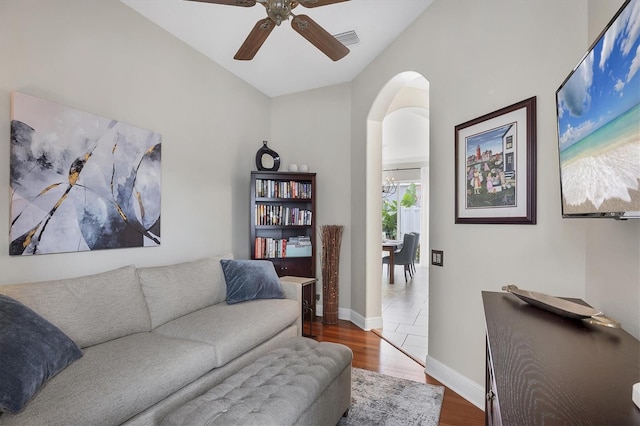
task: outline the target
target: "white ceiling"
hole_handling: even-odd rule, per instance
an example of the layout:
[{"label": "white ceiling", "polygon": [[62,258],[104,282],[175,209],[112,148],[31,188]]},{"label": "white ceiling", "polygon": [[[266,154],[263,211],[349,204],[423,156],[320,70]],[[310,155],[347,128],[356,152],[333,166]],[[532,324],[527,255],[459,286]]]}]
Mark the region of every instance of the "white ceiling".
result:
[{"label": "white ceiling", "polygon": [[432,0],[353,0],[315,8],[305,8],[299,5],[294,12],[298,14],[306,14],[333,35],[352,30],[356,32],[360,40],[358,44],[348,46],[351,52],[344,58],[335,63],[293,30],[288,21],[274,29],[252,61],[237,61],[232,58],[257,21],[266,17],[265,8],[258,4],[249,8],[180,0],[120,0],[125,4],[208,57],[218,64],[267,95],[273,97],[351,81],[431,4]]}]

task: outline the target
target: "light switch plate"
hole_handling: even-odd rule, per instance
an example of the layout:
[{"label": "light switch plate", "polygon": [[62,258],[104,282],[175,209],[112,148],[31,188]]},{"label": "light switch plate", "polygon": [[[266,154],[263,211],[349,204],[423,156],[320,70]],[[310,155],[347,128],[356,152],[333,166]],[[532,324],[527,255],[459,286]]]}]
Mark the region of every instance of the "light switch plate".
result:
[{"label": "light switch plate", "polygon": [[435,266],[443,266],[444,260],[443,262],[444,252],[441,250],[432,250],[431,253],[431,264]]},{"label": "light switch plate", "polygon": [[640,382],[633,385],[632,395],[632,399],[635,404],[639,409],[640,407]]}]

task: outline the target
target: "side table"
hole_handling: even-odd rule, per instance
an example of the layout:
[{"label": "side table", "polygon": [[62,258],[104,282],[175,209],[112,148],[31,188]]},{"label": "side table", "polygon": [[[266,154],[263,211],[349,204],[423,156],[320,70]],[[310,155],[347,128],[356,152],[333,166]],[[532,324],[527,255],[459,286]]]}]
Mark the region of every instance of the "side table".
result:
[{"label": "side table", "polygon": [[[292,276],[282,276],[281,280],[301,285],[302,289],[302,302],[301,306],[302,314],[302,334],[304,337],[315,338],[312,328],[315,317],[315,305],[316,283],[317,279],[313,278]],[[309,318],[309,333],[305,334],[304,328],[305,322],[305,318],[308,314]]]}]

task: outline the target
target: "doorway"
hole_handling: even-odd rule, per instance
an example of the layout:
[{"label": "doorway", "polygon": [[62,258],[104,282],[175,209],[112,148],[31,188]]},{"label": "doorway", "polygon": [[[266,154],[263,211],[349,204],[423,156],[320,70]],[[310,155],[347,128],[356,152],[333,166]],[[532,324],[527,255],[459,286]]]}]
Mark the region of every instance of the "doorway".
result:
[{"label": "doorway", "polygon": [[391,79],[380,92],[372,107],[368,118],[367,149],[367,187],[372,189],[367,191],[367,271],[379,271],[377,277],[373,274],[367,277],[367,293],[373,293],[367,299],[379,300],[381,317],[378,327],[373,327],[374,331],[424,365],[427,353],[428,305],[428,273],[426,257],[422,255],[413,278],[407,284],[401,272],[397,274],[395,284],[389,284],[385,268],[383,273],[381,265],[382,216],[383,196],[389,202],[389,194],[383,194],[380,186],[391,181],[396,187],[396,194],[405,194],[408,189],[420,189],[420,204],[402,212],[401,200],[395,199],[398,214],[407,213],[397,221],[396,231],[384,237],[401,240],[404,233],[412,226],[420,228],[410,230],[420,232],[420,246],[425,253],[428,249],[429,141],[429,82],[421,75],[414,72],[404,72]]}]

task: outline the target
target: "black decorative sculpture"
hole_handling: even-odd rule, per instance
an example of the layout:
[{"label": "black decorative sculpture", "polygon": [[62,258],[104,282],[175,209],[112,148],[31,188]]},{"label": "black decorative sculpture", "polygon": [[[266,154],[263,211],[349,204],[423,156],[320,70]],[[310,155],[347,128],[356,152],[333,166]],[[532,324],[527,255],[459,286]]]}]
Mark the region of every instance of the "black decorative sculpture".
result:
[{"label": "black decorative sculpture", "polygon": [[[255,160],[256,162],[256,166],[259,171],[278,171],[280,166],[280,157],[278,153],[267,147],[267,141],[263,141],[263,146],[257,151]],[[273,166],[269,168],[263,165],[263,155],[268,155],[273,158]]]}]

